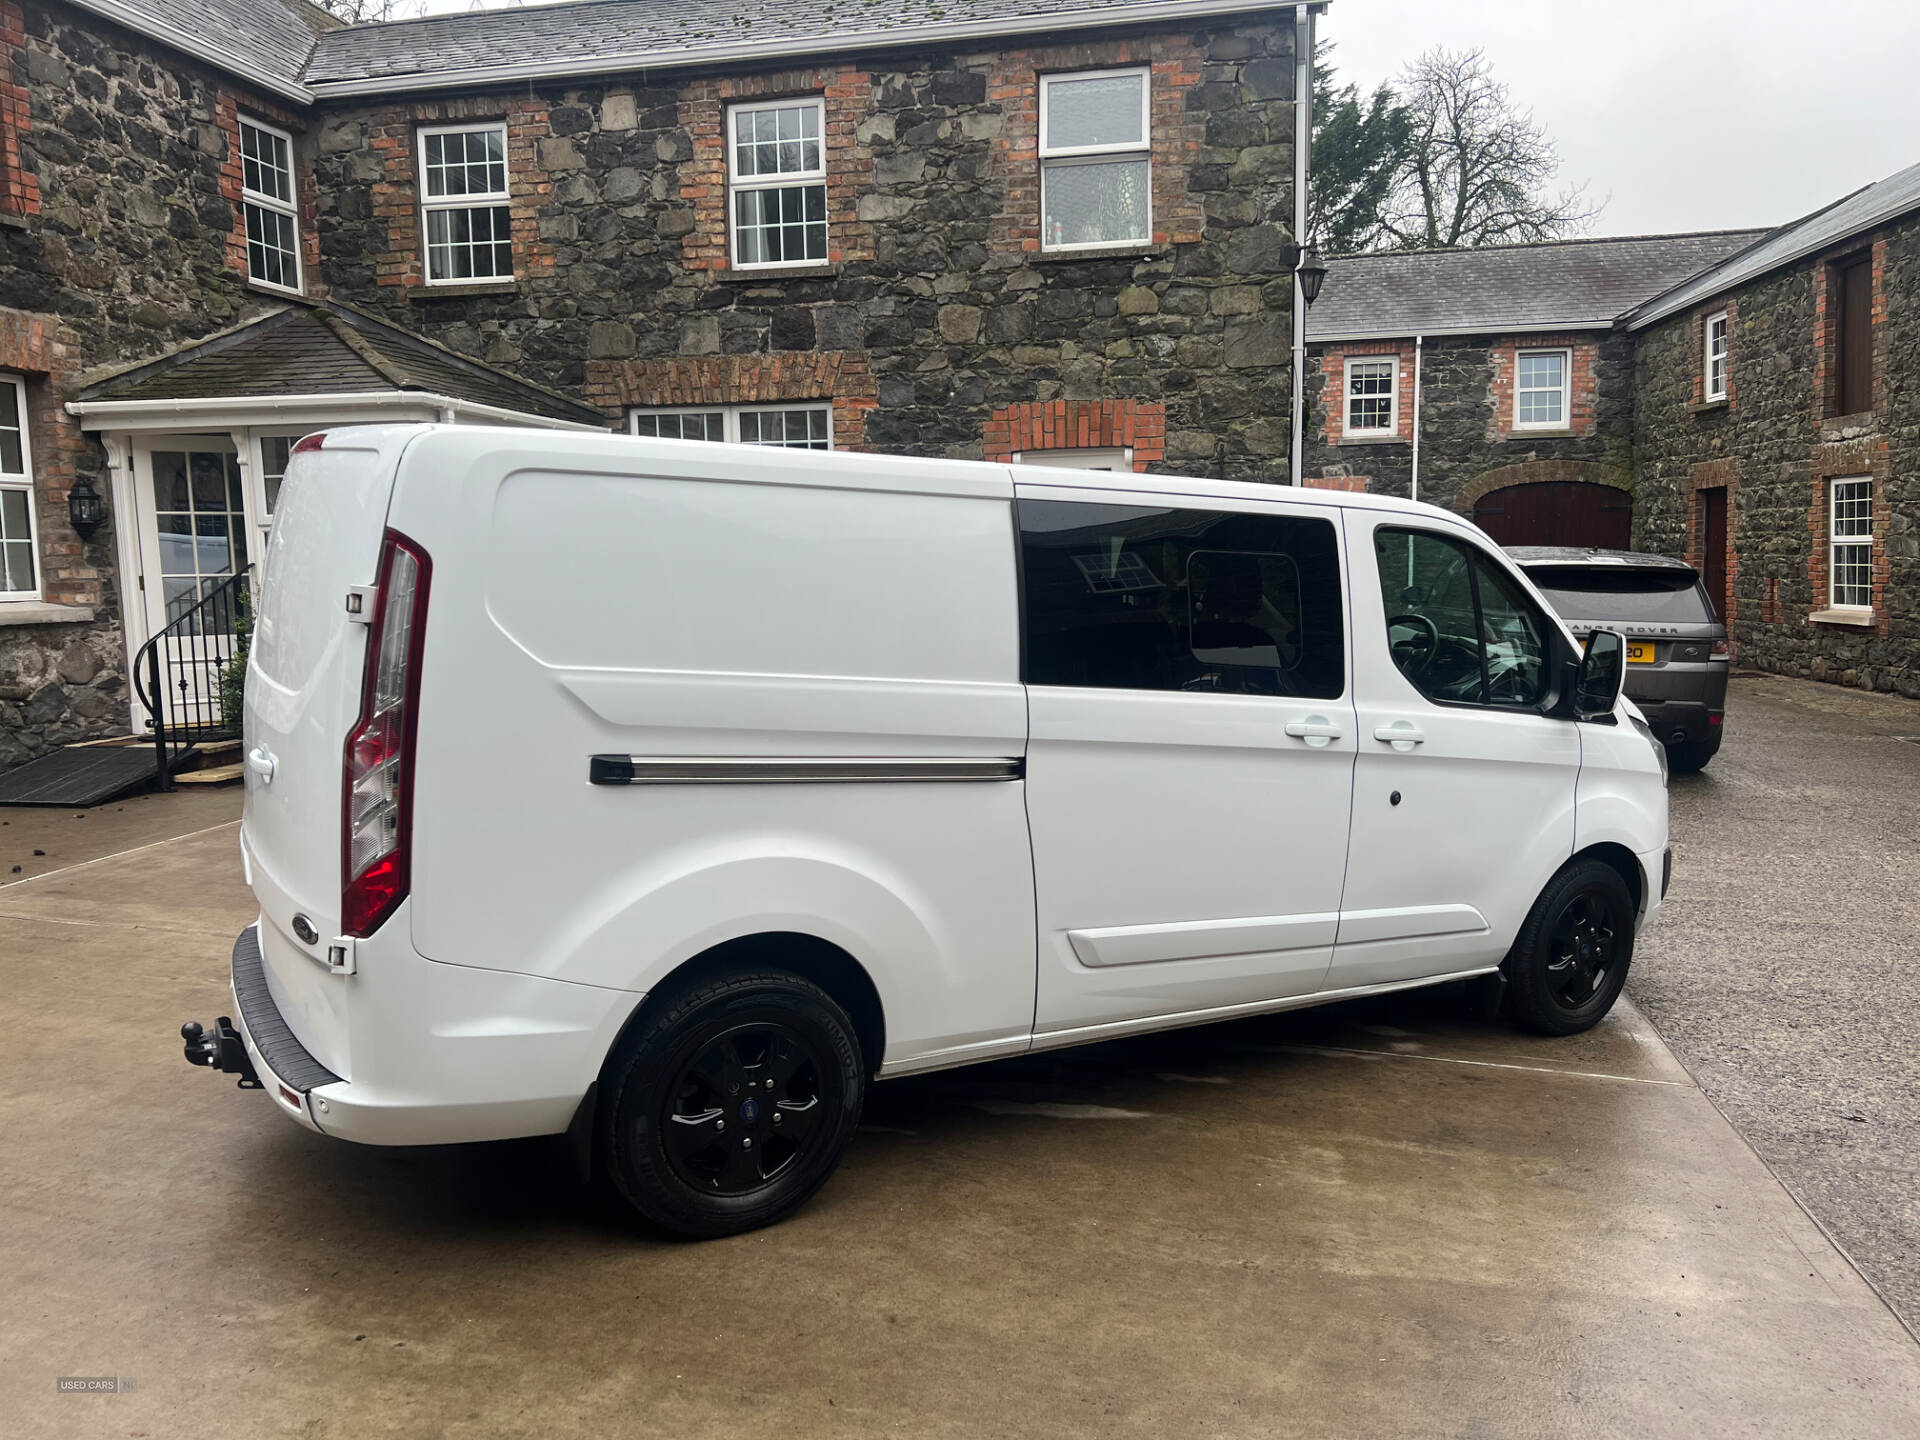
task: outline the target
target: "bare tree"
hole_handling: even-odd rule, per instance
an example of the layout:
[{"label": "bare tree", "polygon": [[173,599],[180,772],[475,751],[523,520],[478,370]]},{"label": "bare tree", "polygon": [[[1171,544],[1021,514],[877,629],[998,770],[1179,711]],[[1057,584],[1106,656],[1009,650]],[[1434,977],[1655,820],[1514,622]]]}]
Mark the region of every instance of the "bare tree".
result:
[{"label": "bare tree", "polygon": [[312,5],[348,25],[410,18],[423,14],[426,7],[418,0],[308,0]]},{"label": "bare tree", "polygon": [[1517,109],[1480,50],[1452,51],[1436,46],[1408,65],[1402,77],[1399,94],[1412,119],[1406,151],[1391,193],[1381,211],[1380,227],[1386,248],[1453,248],[1545,240],[1582,232],[1600,210],[1587,202],[1584,184],[1548,193],[1560,165],[1554,144],[1528,111]]}]

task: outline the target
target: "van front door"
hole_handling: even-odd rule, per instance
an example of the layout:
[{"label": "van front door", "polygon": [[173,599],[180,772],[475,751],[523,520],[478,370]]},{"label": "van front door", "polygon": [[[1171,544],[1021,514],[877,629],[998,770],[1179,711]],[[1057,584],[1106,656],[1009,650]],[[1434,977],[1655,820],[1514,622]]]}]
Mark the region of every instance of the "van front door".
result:
[{"label": "van front door", "polygon": [[1331,987],[1364,987],[1497,964],[1544,883],[1572,852],[1580,741],[1576,724],[1542,713],[1552,694],[1553,625],[1501,562],[1460,531],[1406,524],[1402,517],[1350,509],[1343,513],[1354,571],[1352,625],[1359,737],[1348,869]]},{"label": "van front door", "polygon": [[1156,495],[1018,485],[1030,730],[1026,788],[1035,871],[1039,957],[1035,1030],[1040,1037],[1137,1028],[1161,1017],[1247,1008],[1320,988],[1330,963],[1345,860],[1355,736],[1337,510],[1315,505],[1206,503]]}]

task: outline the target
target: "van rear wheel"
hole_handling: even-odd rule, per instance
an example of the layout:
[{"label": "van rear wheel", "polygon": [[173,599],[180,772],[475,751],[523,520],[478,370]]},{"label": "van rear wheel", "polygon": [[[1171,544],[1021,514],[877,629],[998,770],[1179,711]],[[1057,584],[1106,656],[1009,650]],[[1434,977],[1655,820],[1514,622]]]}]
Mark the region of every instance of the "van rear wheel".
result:
[{"label": "van rear wheel", "polygon": [[695,1238],[714,1238],[777,1222],[807,1200],[830,1177],[858,1121],[864,1094],[863,1061],[853,1024],[841,1007],[817,985],[784,971],[753,971],[709,979],[668,997],[622,1044],[609,1066],[601,1117],[602,1175],[623,1203],[660,1229]]},{"label": "van rear wheel", "polygon": [[1632,958],[1635,912],[1631,894],[1618,871],[1600,859],[1572,862],[1548,883],[1527,918],[1505,962],[1512,1017],[1525,1028],[1547,1035],[1564,1036],[1588,1030],[1607,1015],[1621,992]]}]

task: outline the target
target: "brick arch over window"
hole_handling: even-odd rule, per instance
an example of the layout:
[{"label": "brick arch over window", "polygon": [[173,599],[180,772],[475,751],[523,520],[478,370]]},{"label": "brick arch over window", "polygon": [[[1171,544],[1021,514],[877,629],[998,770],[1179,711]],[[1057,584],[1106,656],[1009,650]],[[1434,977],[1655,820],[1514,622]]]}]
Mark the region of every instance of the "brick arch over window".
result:
[{"label": "brick arch over window", "polygon": [[1131,448],[1133,471],[1142,472],[1165,456],[1165,405],[1127,400],[1089,401],[1058,401],[1017,404],[993,410],[984,430],[985,458],[990,461],[1007,461],[1017,454],[1028,454],[1052,449]]},{"label": "brick arch over window", "polygon": [[1524,484],[1578,482],[1608,486],[1632,494],[1635,489],[1631,475],[1602,462],[1551,459],[1520,462],[1481,473],[1462,486],[1452,502],[1452,507],[1457,513],[1470,516],[1476,502],[1493,491]]}]

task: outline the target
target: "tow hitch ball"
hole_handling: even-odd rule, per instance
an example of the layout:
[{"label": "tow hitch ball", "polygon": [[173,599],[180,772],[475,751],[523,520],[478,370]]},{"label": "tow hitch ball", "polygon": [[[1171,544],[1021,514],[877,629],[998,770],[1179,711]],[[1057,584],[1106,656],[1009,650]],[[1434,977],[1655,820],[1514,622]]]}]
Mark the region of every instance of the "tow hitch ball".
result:
[{"label": "tow hitch ball", "polygon": [[244,1043],[229,1017],[220,1016],[209,1034],[198,1022],[190,1021],[181,1026],[185,1057],[189,1063],[238,1075],[238,1088],[263,1088],[253,1068]]}]

